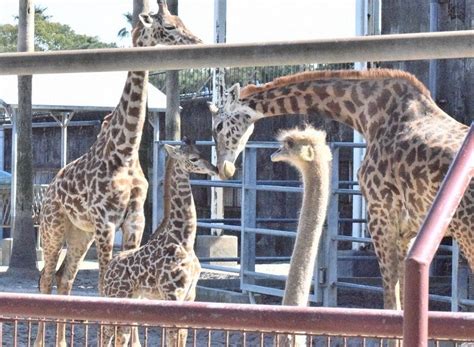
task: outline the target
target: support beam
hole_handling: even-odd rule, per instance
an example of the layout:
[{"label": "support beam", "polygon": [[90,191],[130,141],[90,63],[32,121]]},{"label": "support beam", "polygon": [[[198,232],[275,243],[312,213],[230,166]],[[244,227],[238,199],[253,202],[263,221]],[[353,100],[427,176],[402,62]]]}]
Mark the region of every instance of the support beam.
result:
[{"label": "support beam", "polygon": [[474,58],[474,30],[444,32],[389,35],[301,41],[237,44],[190,45],[165,47],[97,49],[24,53],[0,53],[0,75],[20,74],[59,73],[142,70],[168,70],[210,67],[236,67],[303,64],[308,63],[344,63],[356,61],[398,61],[435,59]]},{"label": "support beam", "polygon": [[[165,117],[165,140],[181,140],[181,125],[180,108],[179,74],[179,70],[166,71],[166,82],[165,80],[166,91],[167,109]],[[167,0],[169,10],[173,15],[178,15],[178,0]]]}]

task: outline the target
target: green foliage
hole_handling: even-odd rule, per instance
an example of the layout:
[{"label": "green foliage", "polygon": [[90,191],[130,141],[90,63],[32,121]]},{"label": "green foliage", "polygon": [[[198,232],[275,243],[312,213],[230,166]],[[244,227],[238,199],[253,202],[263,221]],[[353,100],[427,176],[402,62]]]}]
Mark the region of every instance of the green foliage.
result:
[{"label": "green foliage", "polygon": [[0,25],[0,53],[3,52],[9,52],[16,51],[17,49],[17,27],[13,25],[7,24],[5,25]]},{"label": "green foliage", "polygon": [[[116,47],[115,43],[103,43],[98,38],[75,33],[70,26],[51,21],[51,17],[45,14],[46,8],[37,8],[35,10],[35,50],[40,51],[62,50],[75,49],[102,48],[111,48]],[[7,24],[5,25],[0,25],[0,52],[12,52],[17,50],[17,38],[18,26]]]}]

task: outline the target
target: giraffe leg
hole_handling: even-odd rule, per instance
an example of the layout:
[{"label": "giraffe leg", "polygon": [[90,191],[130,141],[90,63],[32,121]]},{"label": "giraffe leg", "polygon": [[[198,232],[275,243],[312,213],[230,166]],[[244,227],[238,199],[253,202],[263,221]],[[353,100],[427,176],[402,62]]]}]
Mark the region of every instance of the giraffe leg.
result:
[{"label": "giraffe leg", "polygon": [[[166,346],[173,347],[185,347],[188,333],[188,329],[169,328],[165,330],[166,336]],[[186,293],[182,290],[178,290],[180,291],[170,292],[165,294],[164,300],[177,301],[185,301]]]},{"label": "giraffe leg", "polygon": [[113,245],[114,237],[116,226],[112,223],[97,223],[96,226],[95,239],[97,251],[99,266],[99,281],[98,285],[99,289],[99,294],[104,297],[104,275],[108,265],[112,257]]},{"label": "giraffe leg", "polygon": [[[80,266],[93,240],[93,235],[83,231],[69,223],[68,229],[66,235],[67,250],[65,259],[56,274],[56,279],[58,287],[58,294],[63,295],[69,295],[72,289],[73,284]],[[65,328],[65,324],[61,323],[57,323],[57,336],[58,346],[66,346]]]},{"label": "giraffe leg", "polygon": [[146,190],[141,187],[136,187],[132,189],[132,193],[129,204],[127,215],[121,227],[123,234],[122,246],[123,250],[138,248],[140,245],[145,225],[144,209],[143,207],[146,195]]},{"label": "giraffe leg", "polygon": [[399,258],[397,250],[397,245],[399,237],[399,229],[393,217],[390,217],[387,209],[381,208],[379,204],[374,204],[368,203],[368,218],[367,227],[372,238],[382,277],[384,293],[384,309],[401,309],[399,293],[399,275],[398,271],[399,267]]},{"label": "giraffe leg", "polygon": [[405,259],[414,241],[416,236],[412,237],[408,236],[404,237],[400,237],[397,244],[398,262],[399,289],[399,296],[400,306],[403,310],[404,300],[404,289],[405,267]]},{"label": "giraffe leg", "polygon": [[[39,230],[44,253],[44,265],[39,278],[39,289],[41,294],[51,294],[52,292],[53,279],[56,269],[60,254],[64,241],[65,234],[64,223],[64,215],[61,211],[57,213],[53,214],[42,220]],[[37,334],[34,344],[35,347],[40,347],[44,346],[44,339],[45,323],[39,323]]]},{"label": "giraffe leg", "polygon": [[104,329],[102,346],[112,347],[110,346],[119,347],[126,347],[129,345],[130,335],[130,331],[131,331],[130,327],[122,326],[115,327],[108,325]]}]

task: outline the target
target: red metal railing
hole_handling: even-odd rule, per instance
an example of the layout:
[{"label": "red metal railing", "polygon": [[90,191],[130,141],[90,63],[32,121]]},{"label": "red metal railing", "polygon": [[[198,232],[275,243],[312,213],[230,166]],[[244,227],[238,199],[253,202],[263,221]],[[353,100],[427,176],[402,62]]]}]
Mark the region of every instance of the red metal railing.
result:
[{"label": "red metal railing", "polygon": [[404,346],[412,347],[420,347],[427,346],[428,332],[432,327],[428,317],[429,267],[436,251],[460,202],[474,175],[474,124],[473,122],[465,140],[446,176],[431,208],[409,253],[405,263],[404,327],[403,332]]},{"label": "red metal railing", "polygon": [[[212,303],[160,301],[125,299],[116,299],[93,297],[19,294],[14,293],[0,293],[0,317],[36,317],[62,320],[134,323],[161,326],[192,327],[212,329],[245,330],[264,332],[283,332],[345,336],[402,337],[402,312],[388,310],[334,308],[230,304]],[[474,341],[474,315],[465,313],[437,312],[430,312],[428,316],[430,327],[428,334],[432,339],[462,340]]]}]

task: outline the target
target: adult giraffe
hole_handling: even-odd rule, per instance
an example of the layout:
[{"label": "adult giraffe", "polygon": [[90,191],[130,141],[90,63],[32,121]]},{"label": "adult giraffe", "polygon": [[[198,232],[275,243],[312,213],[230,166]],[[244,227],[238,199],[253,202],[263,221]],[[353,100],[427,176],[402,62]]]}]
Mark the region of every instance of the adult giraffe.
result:
[{"label": "adult giraffe", "polygon": [[[230,178],[235,172],[234,162],[244,147],[253,130],[255,122],[262,118],[288,114],[325,115],[349,126],[361,133],[367,141],[367,151],[358,174],[360,187],[367,202],[368,229],[373,241],[383,279],[384,295],[384,308],[401,308],[397,288],[403,286],[403,261],[407,253],[410,241],[417,233],[453,158],[460,147],[468,128],[442,111],[431,98],[425,86],[409,73],[397,70],[380,69],[364,71],[328,71],[308,72],[280,78],[260,87],[251,85],[241,90],[237,84],[229,90],[223,108],[213,116],[213,134],[217,147],[217,164],[221,178]],[[472,270],[474,269],[474,183],[472,183],[450,225],[448,234],[456,239]]]},{"label": "adult giraffe", "polygon": [[[88,152],[60,170],[46,191],[40,219],[40,232],[45,264],[40,277],[40,292],[46,294],[51,294],[53,278],[63,244],[67,243],[67,252],[64,260],[56,275],[58,294],[69,294],[80,264],[92,242],[96,242],[99,265],[99,293],[103,294],[103,275],[112,255],[113,240],[116,229],[121,226],[124,236],[124,249],[136,248],[140,244],[145,222],[143,208],[148,186],[139,162],[138,153],[145,117],[147,95],[148,71],[129,71],[119,104],[104,122],[97,139]],[[178,17],[169,12],[165,0],[158,0],[159,10],[157,14],[140,14],[138,23],[132,33],[133,46],[154,46],[158,44],[175,45],[200,43],[202,41],[189,31]],[[64,326],[58,326],[58,340],[60,345],[65,345]],[[35,345],[43,345],[43,324],[40,324]]]}]

